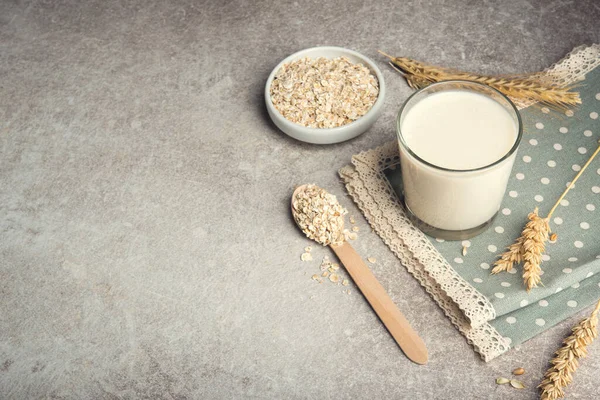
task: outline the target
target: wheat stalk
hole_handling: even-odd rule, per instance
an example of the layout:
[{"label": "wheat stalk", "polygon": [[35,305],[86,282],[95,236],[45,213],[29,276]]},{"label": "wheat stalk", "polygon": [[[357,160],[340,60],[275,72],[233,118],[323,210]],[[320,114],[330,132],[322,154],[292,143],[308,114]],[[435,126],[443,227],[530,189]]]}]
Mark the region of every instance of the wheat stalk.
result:
[{"label": "wheat stalk", "polygon": [[578,366],[578,359],[587,356],[587,348],[598,335],[597,329],[598,321],[598,314],[600,311],[600,300],[589,317],[583,320],[572,329],[572,334],[563,341],[563,345],[555,354],[557,355],[551,361],[552,366],[546,372],[543,380],[538,387],[541,391],[541,400],[553,400],[564,397],[564,388],[572,382],[573,374],[576,370]]},{"label": "wheat stalk", "polygon": [[506,76],[490,76],[474,74],[430,65],[404,57],[393,57],[379,50],[379,52],[389,58],[393,67],[404,76],[411,88],[418,89],[425,87],[432,83],[450,80],[465,80],[485,84],[514,99],[530,100],[562,109],[582,103],[579,93],[571,91],[569,87],[564,87],[550,84],[538,74]]}]

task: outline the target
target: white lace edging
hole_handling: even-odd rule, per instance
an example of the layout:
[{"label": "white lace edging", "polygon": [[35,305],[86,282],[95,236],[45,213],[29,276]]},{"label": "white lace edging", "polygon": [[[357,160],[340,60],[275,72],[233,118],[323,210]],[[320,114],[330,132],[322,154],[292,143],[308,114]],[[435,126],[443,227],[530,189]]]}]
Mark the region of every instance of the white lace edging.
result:
[{"label": "white lace edging", "polygon": [[[486,362],[506,352],[510,347],[510,340],[499,334],[488,322],[494,319],[496,315],[494,308],[485,296],[460,277],[420,230],[416,228],[408,218],[396,194],[386,178],[383,171],[388,168],[394,168],[400,163],[396,140],[380,147],[362,152],[352,157],[352,164],[341,169],[339,173],[349,193],[373,228],[408,270],[434,299],[455,326]],[[582,80],[588,72],[600,65],[600,45],[577,47],[561,61],[544,71],[549,80],[554,83],[569,84]],[[520,110],[532,104],[518,101],[517,105]]]}]

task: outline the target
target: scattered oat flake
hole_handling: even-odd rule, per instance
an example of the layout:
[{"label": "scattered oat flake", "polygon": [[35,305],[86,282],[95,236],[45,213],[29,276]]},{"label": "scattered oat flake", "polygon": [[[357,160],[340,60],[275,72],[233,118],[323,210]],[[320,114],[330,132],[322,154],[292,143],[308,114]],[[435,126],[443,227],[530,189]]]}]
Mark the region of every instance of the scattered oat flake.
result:
[{"label": "scattered oat flake", "polygon": [[305,252],[311,252],[312,248],[311,246],[308,246],[304,248]]},{"label": "scattered oat flake", "polygon": [[339,282],[340,278],[338,274],[334,273],[333,273],[329,276],[329,280],[334,283],[335,283]]},{"label": "scattered oat flake", "polygon": [[331,263],[331,267],[334,269],[332,270],[339,270],[339,268],[340,268],[338,263],[334,263],[332,265]]},{"label": "scattered oat flake", "polygon": [[349,289],[345,292],[349,295],[351,293]]},{"label": "scattered oat flake", "polygon": [[353,226],[352,229],[353,232],[359,232],[359,230],[360,230],[358,226]]},{"label": "scattered oat flake", "polygon": [[555,242],[556,241],[558,236],[557,235],[556,233],[552,233],[550,236],[549,240],[553,242]]},{"label": "scattered oat flake", "polygon": [[371,263],[373,264],[377,262],[376,258],[372,257],[368,257],[367,260]]},{"label": "scattered oat flake", "polygon": [[342,284],[344,286],[348,286],[349,284],[349,280],[347,279],[343,279]]},{"label": "scattered oat flake", "polygon": [[343,234],[346,241],[349,240],[356,240],[357,238],[357,234],[347,229],[344,229]]},{"label": "scattered oat flake", "polygon": [[463,246],[462,251],[462,255],[465,256],[466,256],[467,252],[467,247],[465,246]]},{"label": "scattered oat flake", "polygon": [[312,259],[312,255],[309,253],[303,253],[301,256],[301,260],[304,261],[311,261]]},{"label": "scattered oat flake", "polygon": [[312,275],[311,279],[312,279],[316,281],[320,280],[319,279],[319,276],[317,274],[313,274],[315,275]]},{"label": "scattered oat flake", "polygon": [[326,269],[331,273],[332,273],[336,270],[332,267],[334,266],[330,266]]},{"label": "scattered oat flake", "polygon": [[496,381],[497,384],[500,385],[506,384],[510,382],[510,380],[506,378],[500,377],[501,378],[497,378]]},{"label": "scattered oat flake", "polygon": [[351,216],[350,215],[349,220],[351,224],[355,224],[356,221],[355,220],[353,216]]},{"label": "scattered oat flake", "polygon": [[327,277],[329,274],[329,272],[327,271],[324,272],[320,275],[323,277]]}]

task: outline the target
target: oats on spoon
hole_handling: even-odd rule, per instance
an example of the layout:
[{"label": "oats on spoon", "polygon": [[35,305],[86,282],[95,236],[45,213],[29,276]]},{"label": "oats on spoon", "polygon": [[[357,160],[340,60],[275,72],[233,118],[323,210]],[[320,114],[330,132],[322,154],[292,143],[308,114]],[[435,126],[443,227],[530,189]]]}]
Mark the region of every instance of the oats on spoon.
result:
[{"label": "oats on spoon", "polygon": [[295,221],[305,234],[309,238],[316,241],[324,246],[343,243],[344,239],[342,232],[344,228],[344,216],[347,212],[339,203],[334,195],[332,195],[323,189],[313,184],[309,184],[300,187],[294,192],[292,200],[292,210]]}]

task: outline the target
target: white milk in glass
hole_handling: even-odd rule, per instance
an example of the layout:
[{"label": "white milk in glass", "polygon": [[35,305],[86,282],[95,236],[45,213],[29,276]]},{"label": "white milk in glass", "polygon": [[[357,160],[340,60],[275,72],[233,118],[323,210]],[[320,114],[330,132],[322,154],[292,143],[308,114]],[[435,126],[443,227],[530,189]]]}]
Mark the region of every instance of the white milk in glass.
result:
[{"label": "white milk in glass", "polygon": [[496,164],[509,153],[518,137],[519,128],[514,116],[504,107],[492,98],[472,91],[448,90],[431,94],[419,100],[407,110],[404,110],[400,125],[401,135],[413,155],[401,144],[400,149],[405,201],[410,211],[422,221],[436,228],[452,231],[468,230],[486,223],[497,213],[504,195],[516,153]]}]

